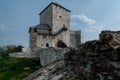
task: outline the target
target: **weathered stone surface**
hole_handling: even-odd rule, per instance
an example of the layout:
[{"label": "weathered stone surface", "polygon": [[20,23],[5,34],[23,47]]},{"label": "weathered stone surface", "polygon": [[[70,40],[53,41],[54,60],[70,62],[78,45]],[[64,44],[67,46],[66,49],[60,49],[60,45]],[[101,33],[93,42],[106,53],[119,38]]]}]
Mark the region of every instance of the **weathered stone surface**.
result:
[{"label": "weathered stone surface", "polygon": [[71,38],[70,44],[71,42],[71,47],[76,48],[74,47],[78,47],[78,46],[81,42],[81,32],[79,31],[75,31],[71,30],[70,35],[70,40]]},{"label": "weathered stone surface", "polygon": [[120,79],[119,73],[120,71],[119,65],[112,62],[120,62],[120,53],[119,55],[120,50],[120,46],[119,41],[120,43],[119,36],[119,31],[117,32],[108,32],[105,31],[100,34],[100,40],[96,40],[85,42],[87,43],[82,44],[76,49],[71,49],[70,52],[66,53],[65,56],[65,62],[66,70],[68,70],[68,74],[69,74],[76,79],[81,80],[97,80],[95,79],[104,80],[116,80]]},{"label": "weathered stone surface", "polygon": [[120,45],[120,31],[102,31],[100,35],[100,40],[105,43],[109,44],[111,47],[115,49],[119,47]]},{"label": "weathered stone surface", "polygon": [[76,80],[70,76],[71,75],[68,75],[64,69],[64,61],[59,61],[55,63],[54,63],[42,68],[35,72],[30,75],[24,79],[22,80]]},{"label": "weathered stone surface", "polygon": [[[108,36],[105,40],[103,39],[102,38],[109,35],[110,34],[106,34],[104,35],[100,35],[101,39],[99,40],[97,40],[89,41],[83,44],[79,45],[80,46],[74,49],[71,48],[67,53],[63,54],[61,54],[61,53],[65,52],[62,49],[62,52],[56,49],[50,50],[44,50],[43,52],[40,50],[38,50],[38,53],[42,52],[41,56],[44,56],[40,58],[43,59],[43,63],[48,66],[46,66],[39,70],[34,74],[25,79],[26,80],[120,80],[120,49],[119,45],[117,44],[118,47],[115,48],[116,45],[114,45],[111,43],[114,42],[114,38],[113,36],[110,42],[108,38]],[[59,61],[58,56],[60,59],[64,59],[64,61]],[[57,52],[60,53],[60,55],[56,54]],[[59,62],[53,63],[54,61],[58,61]],[[49,62],[52,65],[48,65]],[[102,32],[101,34],[103,34]],[[107,40],[109,41],[106,41]],[[44,53],[46,54],[43,54]],[[52,61],[51,60],[52,58]]]},{"label": "weathered stone surface", "polygon": [[47,48],[42,48],[38,50],[39,55],[40,57],[40,61],[42,66],[45,66],[52,63],[57,61],[65,59],[64,58],[64,54],[68,51],[70,50],[67,48],[61,49]]}]

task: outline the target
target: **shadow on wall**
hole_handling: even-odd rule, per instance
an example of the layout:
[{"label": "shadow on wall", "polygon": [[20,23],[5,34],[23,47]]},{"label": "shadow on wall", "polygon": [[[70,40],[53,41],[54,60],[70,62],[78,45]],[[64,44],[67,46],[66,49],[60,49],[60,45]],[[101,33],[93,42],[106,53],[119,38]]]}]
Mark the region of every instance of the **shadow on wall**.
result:
[{"label": "shadow on wall", "polygon": [[61,40],[60,39],[57,43],[57,47],[60,48],[66,48],[68,46]]}]

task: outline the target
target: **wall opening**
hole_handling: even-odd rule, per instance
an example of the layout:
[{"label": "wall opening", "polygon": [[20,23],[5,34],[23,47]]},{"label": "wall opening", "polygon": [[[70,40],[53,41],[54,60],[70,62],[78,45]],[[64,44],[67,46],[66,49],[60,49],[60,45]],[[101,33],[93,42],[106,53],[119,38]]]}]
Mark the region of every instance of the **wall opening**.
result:
[{"label": "wall opening", "polygon": [[58,17],[61,19],[61,16]]},{"label": "wall opening", "polygon": [[57,43],[57,47],[62,48],[66,48],[68,46],[61,40],[60,39]]},{"label": "wall opening", "polygon": [[49,47],[49,43],[46,43],[46,47]]},{"label": "wall opening", "polygon": [[37,30],[38,29],[34,28],[34,32],[37,32]]}]

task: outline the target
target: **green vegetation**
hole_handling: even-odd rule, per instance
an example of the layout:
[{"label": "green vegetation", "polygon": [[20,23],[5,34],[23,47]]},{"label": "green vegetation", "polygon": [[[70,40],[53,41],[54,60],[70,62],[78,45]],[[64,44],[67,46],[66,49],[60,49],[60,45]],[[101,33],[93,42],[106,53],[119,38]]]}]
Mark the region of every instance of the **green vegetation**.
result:
[{"label": "green vegetation", "polygon": [[35,71],[40,68],[40,64],[39,61],[35,60],[36,59],[22,58],[15,58],[5,57],[7,58],[0,59],[0,80],[20,80],[27,76],[31,73]]},{"label": "green vegetation", "polygon": [[7,49],[7,53],[20,52],[22,51],[23,46],[19,45],[18,46],[14,45],[10,45],[6,46]]},{"label": "green vegetation", "polygon": [[8,55],[6,47],[0,47],[0,59],[5,57],[8,56]]},{"label": "green vegetation", "polygon": [[9,53],[20,52],[22,51],[23,46],[19,45],[18,46],[14,45],[5,45],[7,46],[2,46],[4,47],[0,46],[0,59],[3,58],[7,57]]}]

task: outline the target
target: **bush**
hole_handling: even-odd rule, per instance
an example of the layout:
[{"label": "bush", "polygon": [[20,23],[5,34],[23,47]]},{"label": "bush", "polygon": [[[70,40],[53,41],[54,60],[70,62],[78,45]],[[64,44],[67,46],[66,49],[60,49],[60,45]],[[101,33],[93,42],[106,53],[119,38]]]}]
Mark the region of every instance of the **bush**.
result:
[{"label": "bush", "polygon": [[0,47],[0,59],[5,57],[8,56],[8,53],[21,52],[23,47],[24,46],[18,45],[19,46],[12,45],[8,45],[6,46]]},{"label": "bush", "polygon": [[4,47],[0,47],[0,58],[4,58],[4,57],[8,56],[7,51],[8,50]]},{"label": "bush", "polygon": [[8,47],[7,45],[7,52],[10,53],[17,52],[21,52],[23,47],[24,46],[19,45],[17,46],[13,45],[9,45]]}]

